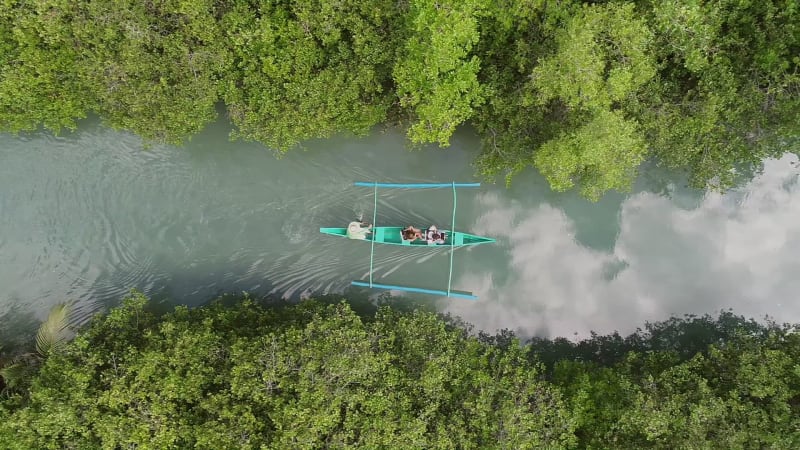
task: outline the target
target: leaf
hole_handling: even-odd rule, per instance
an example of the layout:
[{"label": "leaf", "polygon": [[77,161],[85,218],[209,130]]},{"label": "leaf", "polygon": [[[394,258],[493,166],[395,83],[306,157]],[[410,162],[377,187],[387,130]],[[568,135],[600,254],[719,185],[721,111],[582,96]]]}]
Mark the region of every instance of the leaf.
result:
[{"label": "leaf", "polygon": [[42,357],[46,357],[55,352],[61,350],[70,338],[71,334],[68,329],[70,308],[67,304],[62,303],[56,305],[51,309],[47,319],[40,327],[36,336],[36,350]]}]

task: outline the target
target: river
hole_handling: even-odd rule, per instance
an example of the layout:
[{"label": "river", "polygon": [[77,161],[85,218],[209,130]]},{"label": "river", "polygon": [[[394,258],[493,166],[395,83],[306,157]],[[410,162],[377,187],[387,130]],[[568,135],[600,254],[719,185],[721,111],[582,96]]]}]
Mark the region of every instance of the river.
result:
[{"label": "river", "polygon": [[[470,163],[479,151],[479,141],[470,129],[459,130],[448,149],[428,148],[408,150],[401,131],[380,130],[365,138],[340,137],[306,143],[305,148],[278,158],[260,144],[228,141],[229,123],[219,120],[182,147],[159,145],[144,147],[137,136],[103,127],[97,120],[85,120],[77,131],[56,137],[46,132],[0,138],[0,339],[25,333],[56,302],[71,301],[79,323],[119,302],[132,287],[178,304],[197,305],[225,292],[269,293],[292,299],[347,290],[350,281],[368,277],[370,245],[318,234],[319,226],[343,226],[359,214],[372,220],[372,189],[352,187],[352,181],[413,182],[477,181]],[[585,336],[590,330],[630,332],[645,321],[667,319],[670,315],[713,313],[727,308],[752,318],[769,315],[779,321],[800,322],[800,188],[796,156],[766,161],[764,173],[728,194],[706,194],[686,188],[681,177],[652,166],[644,167],[632,194],[609,193],[598,203],[587,202],[574,193],[552,193],[543,178],[532,170],[517,176],[509,189],[501,183],[458,191],[457,229],[497,238],[497,244],[456,250],[452,287],[475,292],[480,300],[435,299],[438,309],[456,314],[482,329],[510,328],[525,336]],[[435,288],[447,287],[449,253],[441,249],[405,249],[375,246],[375,282]],[[379,190],[377,224],[449,225],[452,204],[451,190]]]}]

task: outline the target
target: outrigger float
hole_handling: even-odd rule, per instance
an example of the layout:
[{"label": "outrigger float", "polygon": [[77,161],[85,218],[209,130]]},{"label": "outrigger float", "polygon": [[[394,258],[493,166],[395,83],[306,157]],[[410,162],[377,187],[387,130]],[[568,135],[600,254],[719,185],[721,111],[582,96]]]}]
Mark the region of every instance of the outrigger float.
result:
[{"label": "outrigger float", "polygon": [[[444,296],[449,297],[469,299],[478,299],[470,292],[458,291],[451,289],[454,250],[458,247],[470,246],[495,242],[492,238],[474,235],[455,230],[455,220],[457,199],[456,188],[480,187],[480,183],[413,183],[409,184],[366,182],[355,182],[354,186],[365,187],[372,187],[374,191],[373,225],[371,233],[367,235],[365,239],[371,242],[369,277],[368,282],[360,281],[353,281],[351,285],[356,286]],[[402,239],[402,231],[405,227],[389,226],[376,227],[378,188],[394,188],[415,189],[438,188],[452,188],[453,194],[453,210],[450,230],[440,230],[445,232],[446,236],[444,243],[429,243],[424,240],[409,241]],[[374,247],[376,243],[381,244],[397,245],[407,247],[450,247],[450,263],[447,290],[437,290],[405,286],[381,284],[373,282]],[[347,237],[347,228],[339,227],[324,227],[319,230],[324,234],[343,237]]]}]

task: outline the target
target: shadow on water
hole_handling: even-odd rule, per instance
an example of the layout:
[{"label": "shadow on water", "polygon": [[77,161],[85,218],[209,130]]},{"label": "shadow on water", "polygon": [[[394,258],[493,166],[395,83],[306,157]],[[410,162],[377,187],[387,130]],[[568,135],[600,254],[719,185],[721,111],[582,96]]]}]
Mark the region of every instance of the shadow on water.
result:
[{"label": "shadow on water", "polygon": [[[700,316],[689,314],[679,317],[673,316],[663,321],[647,322],[643,328],[637,328],[635,332],[623,337],[620,333],[616,332],[603,335],[592,333],[590,337],[576,342],[563,338],[532,338],[527,340],[529,357],[543,363],[550,371],[557,362],[562,360],[589,361],[605,366],[614,366],[629,357],[632,351],[640,355],[652,352],[670,352],[664,356],[682,362],[692,358],[699,354],[708,354],[710,345],[725,345],[726,343],[755,336],[765,339],[772,332],[780,330],[780,326],[767,317],[763,323],[735,314],[729,310],[720,310],[717,315],[705,314]],[[644,359],[630,359],[632,364],[644,364]]]},{"label": "shadow on water", "polygon": [[14,301],[8,309],[0,317],[0,354],[6,353],[13,354],[19,351],[28,350],[31,346],[32,340],[41,322],[34,314],[31,310],[22,305],[18,301]]},{"label": "shadow on water", "polygon": [[[147,286],[137,285],[117,286],[119,294],[110,296],[105,286],[119,278],[119,274],[109,274],[109,280],[98,280],[98,289],[89,293],[89,297],[97,300],[87,307],[77,325],[86,325],[94,314],[103,314],[120,303],[132,289],[142,292],[150,299],[150,308],[157,313],[169,312],[179,305],[198,307],[217,301],[232,303],[240,301],[245,295],[267,306],[291,305],[307,299],[313,299],[330,305],[345,300],[360,317],[368,317],[374,314],[378,307],[384,305],[404,311],[421,310],[436,312],[436,298],[427,298],[394,296],[385,291],[351,288],[344,283],[335,290],[342,293],[332,293],[321,290],[304,289],[282,290],[283,280],[274,280],[252,272],[252,265],[243,261],[219,261],[194,269],[173,269],[167,277],[143,277],[160,280]],[[35,330],[39,322],[30,314],[30,324],[25,330]],[[10,337],[23,330],[17,328],[6,331]],[[11,311],[7,316],[14,316]]]},{"label": "shadow on water", "polygon": [[[387,292],[371,292],[364,289],[348,289],[340,294],[326,294],[314,295],[308,299],[324,304],[331,305],[339,304],[344,301],[361,319],[371,320],[380,307],[387,306],[398,311],[409,312],[417,310],[437,313],[436,302],[432,300],[416,299],[391,295]],[[269,294],[260,296],[248,293],[247,297],[266,307],[281,307],[294,305],[305,299],[288,299],[278,296]],[[203,304],[203,306],[216,302],[220,302],[224,305],[235,305],[245,297],[240,292],[222,295],[211,299]]]}]

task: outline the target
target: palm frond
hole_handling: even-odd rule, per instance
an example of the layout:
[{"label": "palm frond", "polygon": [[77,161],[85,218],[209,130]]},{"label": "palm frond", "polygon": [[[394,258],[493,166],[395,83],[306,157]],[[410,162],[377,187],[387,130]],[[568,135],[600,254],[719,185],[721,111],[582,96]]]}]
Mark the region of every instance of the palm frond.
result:
[{"label": "palm frond", "polygon": [[56,305],[51,309],[47,319],[39,328],[36,337],[36,350],[42,357],[46,357],[53,353],[63,348],[71,336],[69,329],[69,306],[64,303]]}]

